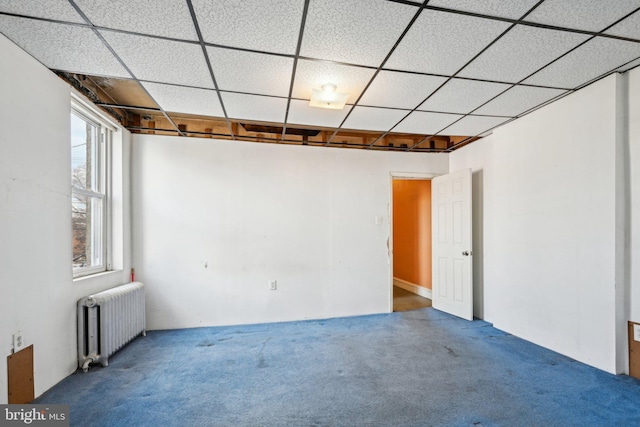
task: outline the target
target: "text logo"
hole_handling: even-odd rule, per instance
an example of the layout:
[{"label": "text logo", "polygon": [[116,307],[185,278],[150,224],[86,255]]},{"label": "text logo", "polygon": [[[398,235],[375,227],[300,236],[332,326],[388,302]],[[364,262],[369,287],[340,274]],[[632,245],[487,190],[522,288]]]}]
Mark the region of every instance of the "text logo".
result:
[{"label": "text logo", "polygon": [[33,404],[19,405],[11,404],[9,405],[0,405],[0,427],[23,426],[52,427],[69,427],[69,405],[31,405]]}]

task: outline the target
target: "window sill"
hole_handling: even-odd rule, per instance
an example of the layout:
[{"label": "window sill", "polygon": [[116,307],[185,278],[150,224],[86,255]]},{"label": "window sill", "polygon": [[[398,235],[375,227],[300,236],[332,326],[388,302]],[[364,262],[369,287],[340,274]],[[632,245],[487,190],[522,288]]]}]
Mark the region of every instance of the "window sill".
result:
[{"label": "window sill", "polygon": [[73,279],[73,283],[80,283],[93,280],[98,280],[121,274],[123,270],[112,270],[108,271],[104,271],[77,277]]}]

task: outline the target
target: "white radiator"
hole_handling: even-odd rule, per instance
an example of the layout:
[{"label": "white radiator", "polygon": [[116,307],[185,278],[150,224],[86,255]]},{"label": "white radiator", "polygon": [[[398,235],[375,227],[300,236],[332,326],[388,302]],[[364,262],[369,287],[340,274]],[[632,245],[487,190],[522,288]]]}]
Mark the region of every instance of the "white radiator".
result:
[{"label": "white radiator", "polygon": [[78,302],[78,366],[86,372],[92,363],[100,363],[103,367],[107,366],[109,357],[140,334],[145,335],[145,302],[144,285],[139,282],[132,282],[92,295],[81,298]]}]

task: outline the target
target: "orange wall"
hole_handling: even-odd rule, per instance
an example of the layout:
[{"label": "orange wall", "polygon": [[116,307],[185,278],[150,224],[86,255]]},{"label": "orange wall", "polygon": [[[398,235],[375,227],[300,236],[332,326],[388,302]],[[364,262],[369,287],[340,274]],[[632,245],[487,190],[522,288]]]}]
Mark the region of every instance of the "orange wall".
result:
[{"label": "orange wall", "polygon": [[394,277],[426,288],[431,289],[432,260],[431,256],[431,181],[425,180],[393,180],[393,267]]}]

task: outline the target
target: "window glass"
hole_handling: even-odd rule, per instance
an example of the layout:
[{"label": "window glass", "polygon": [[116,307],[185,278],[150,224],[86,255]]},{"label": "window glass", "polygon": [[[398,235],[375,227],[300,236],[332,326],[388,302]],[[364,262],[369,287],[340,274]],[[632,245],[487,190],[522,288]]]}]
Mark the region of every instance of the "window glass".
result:
[{"label": "window glass", "polygon": [[85,275],[106,270],[106,224],[107,196],[105,192],[107,175],[106,170],[106,146],[110,140],[110,131],[76,110],[72,110],[71,119],[71,148],[72,218],[72,264],[75,276]]},{"label": "window glass", "polygon": [[72,139],[71,143],[72,155],[72,184],[74,188],[85,189],[96,191],[100,191],[98,177],[97,171],[93,171],[98,163],[98,126],[75,114],[71,115],[71,133]]}]

